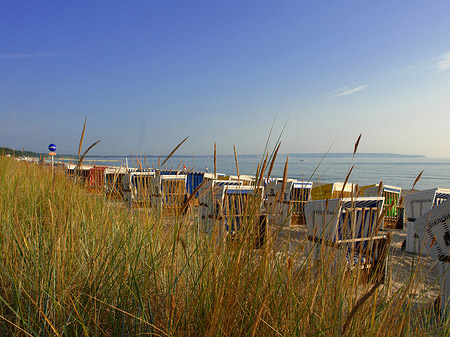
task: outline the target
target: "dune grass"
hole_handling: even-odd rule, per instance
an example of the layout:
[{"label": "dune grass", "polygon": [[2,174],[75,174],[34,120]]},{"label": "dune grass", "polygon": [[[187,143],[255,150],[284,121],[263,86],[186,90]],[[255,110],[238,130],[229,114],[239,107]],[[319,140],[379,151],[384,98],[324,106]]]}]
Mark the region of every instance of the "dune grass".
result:
[{"label": "dune grass", "polygon": [[180,216],[165,216],[148,209],[129,209],[121,203],[107,201],[100,195],[91,194],[68,178],[62,170],[17,161],[0,156],[0,335],[25,336],[307,336],[396,336],[449,334],[447,326],[441,325],[426,308],[414,308],[408,299],[409,283],[393,294],[387,286],[378,284],[360,284],[357,274],[344,273],[332,256],[313,265],[306,252],[307,242],[300,242],[294,252],[275,248],[276,231],[272,230],[263,248],[255,250],[251,240],[241,237],[228,244],[199,232],[194,209]]}]

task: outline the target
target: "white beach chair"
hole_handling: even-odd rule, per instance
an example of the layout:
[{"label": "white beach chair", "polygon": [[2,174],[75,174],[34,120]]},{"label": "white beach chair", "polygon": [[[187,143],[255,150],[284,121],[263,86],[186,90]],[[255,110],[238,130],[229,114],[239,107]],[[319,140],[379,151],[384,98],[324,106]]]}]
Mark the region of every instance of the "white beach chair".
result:
[{"label": "white beach chair", "polygon": [[157,170],[155,177],[151,182],[152,191],[151,198],[152,207],[156,207],[157,212],[164,212],[171,215],[176,215],[182,209],[187,198],[187,175],[183,174],[170,174],[166,175],[162,174]]},{"label": "white beach chair", "polygon": [[155,171],[151,169],[146,170],[130,170],[125,174],[124,174],[122,182],[124,199],[125,203],[130,207],[133,205],[149,206],[151,205],[152,189],[152,182],[155,177]]},{"label": "white beach chair", "polygon": [[123,185],[124,177],[126,176],[127,172],[126,168],[122,167],[107,167],[104,173],[105,177],[104,176],[105,184],[105,194],[106,198],[117,199],[123,199],[124,195],[123,189]]},{"label": "white beach chair", "polygon": [[222,186],[219,196],[221,203],[221,208],[219,211],[221,222],[219,229],[219,237],[225,239],[231,238],[232,239],[241,234],[246,235],[254,240],[254,247],[260,248],[266,239],[268,226],[267,217],[263,209],[263,200],[264,186],[257,187],[253,186]]},{"label": "white beach chair", "polygon": [[277,227],[290,226],[293,217],[297,223],[304,224],[304,205],[311,199],[311,191],[313,184],[312,182],[302,182],[289,179],[285,185],[285,190],[281,193],[282,185],[282,179],[278,179],[269,182],[266,187],[267,197],[267,212],[269,217],[270,223]]},{"label": "white beach chair", "polygon": [[346,263],[346,270],[352,270],[357,269],[365,273],[367,281],[384,281],[387,265],[386,257],[389,244],[390,236],[378,236],[378,221],[383,207],[384,197],[362,197],[354,199],[348,198],[311,201],[305,205],[305,210],[308,238],[312,244],[313,254],[313,262],[323,258],[327,254],[335,254]]},{"label": "white beach chair", "polygon": [[222,188],[225,186],[241,186],[243,185],[242,181],[218,180],[213,179],[205,182],[198,192],[199,196],[198,195],[199,204],[198,208],[199,226],[200,231],[210,234],[215,224],[218,220],[220,209],[222,202],[223,192]]},{"label": "white beach chair", "polygon": [[285,187],[283,192],[282,180],[273,180],[268,183],[266,187],[266,194],[267,202],[266,209],[267,215],[270,223],[277,228],[286,227],[290,227],[292,213],[290,207],[291,196],[292,182],[286,182]]},{"label": "white beach chair", "polygon": [[432,259],[438,263],[439,267],[439,275],[441,290],[441,297],[440,301],[442,317],[447,320],[450,314],[450,199],[437,205],[417,219],[415,223],[416,231],[421,246],[419,248],[426,247]]},{"label": "white beach chair", "polygon": [[450,188],[436,188],[408,194],[405,197],[405,209],[407,225],[407,235],[403,247],[406,252],[417,254],[426,255],[428,254],[428,247],[421,244],[420,239],[417,234],[416,220],[434,207],[450,198]]}]

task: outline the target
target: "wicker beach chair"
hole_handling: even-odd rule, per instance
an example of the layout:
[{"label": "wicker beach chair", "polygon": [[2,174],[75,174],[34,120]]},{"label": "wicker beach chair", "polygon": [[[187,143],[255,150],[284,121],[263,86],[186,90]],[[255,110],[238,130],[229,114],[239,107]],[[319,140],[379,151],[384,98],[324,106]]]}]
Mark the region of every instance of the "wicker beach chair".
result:
[{"label": "wicker beach chair", "polygon": [[428,246],[421,244],[420,239],[417,234],[417,229],[416,220],[428,211],[444,202],[448,199],[450,199],[450,188],[435,188],[433,189],[428,189],[423,191],[407,194],[405,197],[405,209],[407,225],[407,235],[402,247],[406,252],[416,254],[427,255],[429,252]]},{"label": "wicker beach chair", "polygon": [[263,200],[264,186],[257,187],[253,186],[222,186],[219,199],[219,219],[221,219],[219,230],[219,238],[227,240],[234,239],[239,237],[248,238],[253,242],[255,248],[261,247],[265,241],[267,236],[268,224],[267,216],[263,209]]},{"label": "wicker beach chair", "polygon": [[391,229],[403,229],[405,220],[404,213],[404,209],[400,203],[402,191],[400,187],[391,186],[380,184],[374,184],[361,187],[362,195],[365,197],[373,197],[380,196],[384,197],[384,202],[383,209],[386,210],[383,223],[380,225],[380,229],[388,228]]},{"label": "wicker beach chair", "polygon": [[418,236],[421,247],[420,248],[425,247],[434,261],[438,264],[439,270],[438,279],[440,283],[441,296],[440,297],[440,309],[442,314],[442,318],[447,322],[450,315],[450,200],[446,200],[437,205],[430,210],[419,217],[415,222],[416,228],[416,232]]},{"label": "wicker beach chair", "polygon": [[184,174],[168,174],[166,175],[162,174],[157,170],[155,177],[151,182],[151,191],[152,189],[151,199],[152,207],[155,207],[157,212],[162,212],[169,215],[176,215],[183,207],[187,198],[187,176]]},{"label": "wicker beach chair", "polygon": [[130,170],[123,176],[122,185],[123,192],[124,196],[124,200],[129,207],[136,206],[145,206],[147,207],[151,205],[152,191],[152,183],[155,178],[155,171],[151,169],[146,170]]},{"label": "wicker beach chair", "polygon": [[214,224],[217,223],[220,214],[220,205],[222,204],[223,190],[223,186],[241,186],[244,184],[240,181],[220,180],[213,179],[205,182],[198,192],[198,198],[199,202],[198,205],[199,231],[210,234],[214,228]]},{"label": "wicker beach chair", "polygon": [[390,241],[390,235],[378,235],[379,219],[385,198],[379,197],[371,198],[362,197],[354,199],[348,198],[311,201],[305,205],[305,212],[308,236],[313,254],[313,261],[333,257],[339,262],[344,263],[346,272],[356,270],[360,273],[362,280],[369,282],[384,282],[387,266],[387,254]]}]

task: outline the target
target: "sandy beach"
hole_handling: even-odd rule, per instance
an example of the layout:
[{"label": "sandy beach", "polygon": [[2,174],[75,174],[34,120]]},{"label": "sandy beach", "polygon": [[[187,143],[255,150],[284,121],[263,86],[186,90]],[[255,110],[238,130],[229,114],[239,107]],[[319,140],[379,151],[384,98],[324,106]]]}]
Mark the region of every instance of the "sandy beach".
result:
[{"label": "sandy beach", "polygon": [[[414,286],[408,291],[409,295],[415,306],[422,307],[428,307],[433,305],[440,292],[440,287],[438,277],[438,269],[436,263],[428,256],[422,256],[404,252],[401,248],[402,244],[406,237],[406,228],[402,230],[392,230],[388,229],[379,232],[380,235],[391,233],[391,241],[388,259],[388,277],[386,282],[382,287],[389,287],[389,291],[392,295],[406,285],[411,276],[412,267],[415,271]],[[291,224],[291,228],[283,230],[280,234],[280,239],[290,239],[291,244],[290,251],[294,252],[307,242],[306,225],[295,225]]]}]

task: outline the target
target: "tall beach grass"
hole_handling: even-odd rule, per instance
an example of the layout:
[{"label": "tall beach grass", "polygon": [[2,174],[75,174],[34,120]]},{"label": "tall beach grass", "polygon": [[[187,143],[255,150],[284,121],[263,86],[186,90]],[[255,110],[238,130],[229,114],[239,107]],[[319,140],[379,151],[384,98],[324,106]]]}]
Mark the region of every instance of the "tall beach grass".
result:
[{"label": "tall beach grass", "polygon": [[346,273],[333,256],[313,264],[307,252],[308,242],[300,241],[292,250],[277,244],[279,229],[271,229],[263,248],[255,249],[253,242],[244,236],[228,243],[200,232],[194,208],[173,217],[154,212],[151,208],[129,209],[121,203],[107,201],[100,195],[91,194],[68,178],[61,170],[0,157],[0,335],[21,336],[334,336],[374,336],[449,335],[449,328],[438,320],[431,309],[415,306],[409,299],[409,291],[414,285],[414,278],[408,279],[399,291],[392,291],[387,284],[361,284],[357,273]]}]

